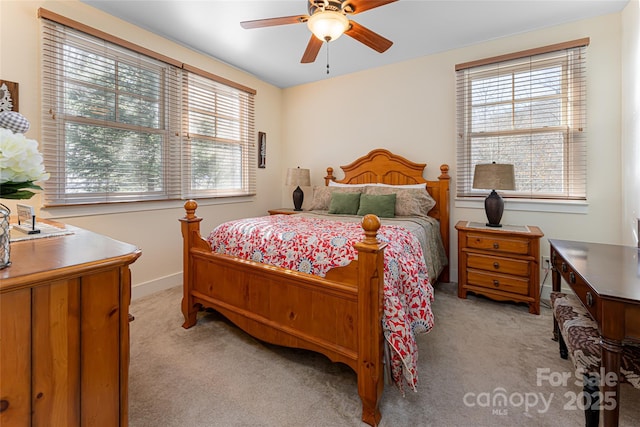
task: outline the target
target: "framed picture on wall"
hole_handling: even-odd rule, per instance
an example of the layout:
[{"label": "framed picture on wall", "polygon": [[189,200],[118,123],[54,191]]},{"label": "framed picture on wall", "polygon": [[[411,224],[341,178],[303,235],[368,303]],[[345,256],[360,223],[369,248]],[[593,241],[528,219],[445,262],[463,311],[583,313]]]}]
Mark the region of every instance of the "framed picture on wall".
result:
[{"label": "framed picture on wall", "polygon": [[19,97],[18,88],[18,83],[4,80],[0,80],[0,112],[5,111],[19,111],[19,105],[18,101]]},{"label": "framed picture on wall", "polygon": [[265,168],[266,166],[266,133],[262,132],[258,132],[258,167],[261,168]]}]

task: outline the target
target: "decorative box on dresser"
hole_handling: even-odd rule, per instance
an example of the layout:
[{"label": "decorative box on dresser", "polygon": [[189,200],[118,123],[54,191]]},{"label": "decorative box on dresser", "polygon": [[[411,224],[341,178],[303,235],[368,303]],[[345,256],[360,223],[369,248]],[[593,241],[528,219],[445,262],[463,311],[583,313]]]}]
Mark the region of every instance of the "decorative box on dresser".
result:
[{"label": "decorative box on dresser", "polygon": [[538,226],[516,226],[490,227],[478,222],[460,221],[455,226],[458,232],[458,297],[465,298],[471,292],[501,301],[523,302],[529,304],[529,313],[540,314],[540,285],[539,280],[540,238],[544,235]]},{"label": "decorative box on dresser", "polygon": [[106,426],[127,426],[128,408],[129,331],[130,277],[129,265],[142,254],[137,247],[83,229],[67,226],[67,230],[73,234],[15,242],[11,242],[11,265],[0,272],[0,425],[4,427],[27,426]]}]

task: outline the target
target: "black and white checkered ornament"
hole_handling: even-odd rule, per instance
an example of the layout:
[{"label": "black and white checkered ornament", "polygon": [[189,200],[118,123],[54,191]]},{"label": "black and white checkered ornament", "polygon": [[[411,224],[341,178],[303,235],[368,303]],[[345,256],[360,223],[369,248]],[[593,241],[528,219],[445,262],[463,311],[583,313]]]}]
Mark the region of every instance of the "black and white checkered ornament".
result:
[{"label": "black and white checkered ornament", "polygon": [[26,133],[30,126],[29,122],[23,115],[18,112],[12,111],[4,111],[0,113],[0,128],[5,128],[10,130],[16,133]]}]

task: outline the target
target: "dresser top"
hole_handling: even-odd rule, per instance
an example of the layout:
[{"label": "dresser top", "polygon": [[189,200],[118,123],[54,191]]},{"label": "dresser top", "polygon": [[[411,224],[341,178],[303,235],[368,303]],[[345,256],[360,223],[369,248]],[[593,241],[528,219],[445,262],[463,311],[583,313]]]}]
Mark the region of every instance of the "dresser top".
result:
[{"label": "dresser top", "polygon": [[0,291],[4,292],[19,287],[25,287],[44,280],[56,280],[80,272],[96,269],[102,266],[127,265],[133,262],[140,256],[141,252],[136,246],[115,240],[106,236],[72,226],[65,226],[73,233],[67,235],[14,242],[10,243],[10,266],[0,270]]}]

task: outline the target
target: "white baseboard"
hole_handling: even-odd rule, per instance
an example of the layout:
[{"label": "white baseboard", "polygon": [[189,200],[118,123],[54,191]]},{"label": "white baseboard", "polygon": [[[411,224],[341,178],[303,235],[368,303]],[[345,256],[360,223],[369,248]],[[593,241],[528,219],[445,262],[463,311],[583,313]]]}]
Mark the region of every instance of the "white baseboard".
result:
[{"label": "white baseboard", "polygon": [[172,287],[181,286],[183,282],[183,274],[181,272],[164,277],[132,286],[132,300],[146,296],[164,290],[172,288]]}]

